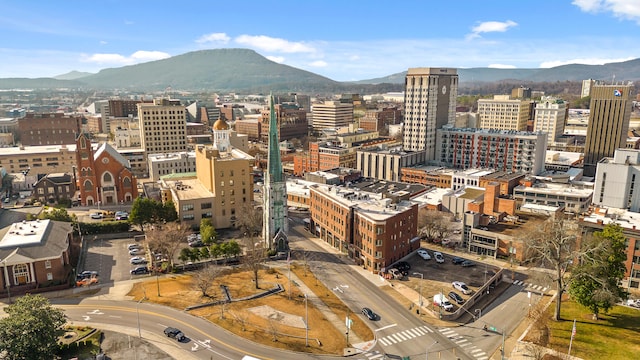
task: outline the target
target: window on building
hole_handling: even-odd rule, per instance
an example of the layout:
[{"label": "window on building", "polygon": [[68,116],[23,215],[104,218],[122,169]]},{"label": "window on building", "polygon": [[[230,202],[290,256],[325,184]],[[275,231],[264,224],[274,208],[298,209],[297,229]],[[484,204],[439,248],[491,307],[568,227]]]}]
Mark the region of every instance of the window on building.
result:
[{"label": "window on building", "polygon": [[47,273],[47,279],[48,281],[52,281],[53,279],[53,274],[51,273]]},{"label": "window on building", "polygon": [[201,203],[201,209],[211,209],[212,207],[212,203]]},{"label": "window on building", "polygon": [[45,263],[45,267],[46,269],[50,269],[52,267],[51,262],[50,260],[46,260]]},{"label": "window on building", "polygon": [[93,185],[91,181],[90,180],[86,180],[84,183],[84,189],[85,191],[89,191],[93,190]]},{"label": "window on building", "polygon": [[194,209],[194,205],[192,204],[185,204],[182,206],[182,210],[185,211],[192,211]]}]

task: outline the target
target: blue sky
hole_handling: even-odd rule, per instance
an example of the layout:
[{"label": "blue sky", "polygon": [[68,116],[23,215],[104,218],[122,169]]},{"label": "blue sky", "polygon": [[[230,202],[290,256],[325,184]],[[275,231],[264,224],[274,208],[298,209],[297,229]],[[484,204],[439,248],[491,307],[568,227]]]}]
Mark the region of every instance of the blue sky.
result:
[{"label": "blue sky", "polygon": [[529,68],[549,67],[569,63],[598,64],[628,60],[640,57],[640,0],[461,0],[339,1],[335,0],[223,1],[180,1],[172,2],[139,0],[74,1],[3,0],[0,13],[0,77],[47,77],[63,74],[73,70],[95,72],[105,68],[116,67],[165,58],[196,50],[220,48],[249,48],[274,61],[341,81],[371,79],[404,71],[411,67],[506,67]]}]

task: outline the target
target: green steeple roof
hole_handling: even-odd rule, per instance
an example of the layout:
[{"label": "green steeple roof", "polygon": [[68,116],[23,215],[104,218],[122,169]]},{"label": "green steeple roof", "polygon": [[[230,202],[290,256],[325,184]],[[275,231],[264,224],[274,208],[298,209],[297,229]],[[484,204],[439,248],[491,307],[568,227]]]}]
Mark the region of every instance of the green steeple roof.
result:
[{"label": "green steeple roof", "polygon": [[283,171],[280,153],[278,137],[277,118],[275,112],[273,95],[270,95],[270,109],[269,132],[268,161],[268,176],[271,182],[283,182]]}]

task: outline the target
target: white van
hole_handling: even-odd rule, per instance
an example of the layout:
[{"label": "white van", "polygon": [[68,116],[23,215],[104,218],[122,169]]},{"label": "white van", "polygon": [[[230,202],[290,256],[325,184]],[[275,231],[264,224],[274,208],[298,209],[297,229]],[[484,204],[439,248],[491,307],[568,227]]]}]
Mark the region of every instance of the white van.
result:
[{"label": "white van", "polygon": [[453,306],[445,296],[441,293],[434,295],[433,300],[433,305],[441,307],[445,309],[445,311],[453,311]]}]

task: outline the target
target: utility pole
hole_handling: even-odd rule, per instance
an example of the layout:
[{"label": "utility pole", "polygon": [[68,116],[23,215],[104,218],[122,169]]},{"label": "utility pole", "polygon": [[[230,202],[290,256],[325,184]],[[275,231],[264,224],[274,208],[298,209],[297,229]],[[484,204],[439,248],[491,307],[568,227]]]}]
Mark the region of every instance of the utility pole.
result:
[{"label": "utility pole", "polygon": [[422,288],[422,282],[424,278],[424,276],[422,273],[414,272],[413,275],[418,275],[421,277],[421,281],[419,285],[419,307],[422,307],[423,305]]},{"label": "utility pole", "polygon": [[306,293],[305,295],[305,338],[305,344],[307,347],[309,346],[308,339],[309,326],[308,321],[308,297]]}]

